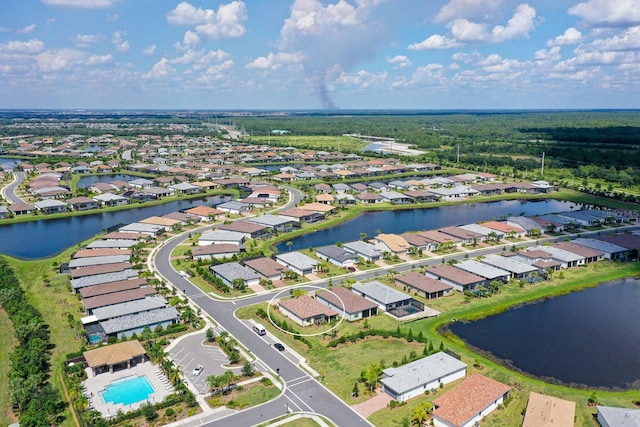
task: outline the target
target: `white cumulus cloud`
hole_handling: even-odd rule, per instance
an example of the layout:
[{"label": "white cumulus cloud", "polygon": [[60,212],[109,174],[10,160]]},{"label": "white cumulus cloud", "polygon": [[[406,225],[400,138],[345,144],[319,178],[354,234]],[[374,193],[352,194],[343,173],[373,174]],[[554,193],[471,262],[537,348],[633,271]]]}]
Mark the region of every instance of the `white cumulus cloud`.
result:
[{"label": "white cumulus cloud", "polygon": [[550,40],[547,42],[547,46],[559,46],[575,44],[581,43],[584,39],[582,33],[578,30],[572,27],[566,29],[564,33],[558,36],[554,40]]},{"label": "white cumulus cloud", "polygon": [[15,41],[17,40],[10,41],[5,44],[0,43],[0,52],[17,53],[30,54],[34,54],[40,52],[44,49],[45,44],[41,40],[35,39],[27,41]]},{"label": "white cumulus cloud", "polygon": [[117,31],[119,32],[114,32],[112,36],[112,42],[115,46],[117,51],[122,52],[128,52],[130,49],[130,45],[128,41],[124,39],[127,35],[127,31]]},{"label": "white cumulus cloud", "polygon": [[241,1],[233,1],[229,3],[220,5],[217,11],[196,7],[187,2],[183,1],[166,15],[167,21],[171,24],[176,25],[195,26],[195,30],[198,34],[205,35],[214,39],[239,37],[245,34],[246,30],[244,23],[247,19],[247,9],[245,3]]},{"label": "white cumulus cloud", "polygon": [[176,74],[176,70],[170,64],[167,58],[163,57],[153,66],[149,72],[144,75],[145,78],[150,79],[161,79],[170,77]]},{"label": "white cumulus cloud", "polygon": [[437,22],[446,22],[458,19],[467,19],[475,21],[484,21],[491,18],[493,13],[497,11],[503,3],[503,0],[452,0],[441,8],[434,20]]},{"label": "white cumulus cloud", "polygon": [[393,64],[394,68],[398,69],[399,68],[406,68],[411,66],[412,64],[411,60],[406,56],[404,55],[397,55],[393,57],[387,57],[386,59],[388,63]]},{"label": "white cumulus cloud", "polygon": [[462,43],[453,38],[437,34],[435,34],[430,36],[426,39],[421,42],[417,43],[410,44],[407,49],[419,51],[426,50],[441,49],[456,48],[462,46]]},{"label": "white cumulus cloud", "polygon": [[613,27],[640,24],[640,6],[637,0],[589,0],[577,4],[568,9],[569,14],[581,17],[587,25],[596,26],[611,26]]},{"label": "white cumulus cloud", "polygon": [[69,39],[74,43],[76,47],[88,47],[92,44],[96,43],[102,40],[103,37],[99,35],[83,34],[78,34],[74,37]]}]

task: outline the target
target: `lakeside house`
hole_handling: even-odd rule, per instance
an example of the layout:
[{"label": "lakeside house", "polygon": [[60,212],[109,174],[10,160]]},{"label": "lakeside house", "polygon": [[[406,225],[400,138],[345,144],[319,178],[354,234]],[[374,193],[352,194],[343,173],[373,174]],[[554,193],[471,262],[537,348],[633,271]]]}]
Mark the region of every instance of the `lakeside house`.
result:
[{"label": "lakeside house", "polygon": [[531,392],[529,397],[522,427],[546,427],[550,426],[559,427],[573,427],[575,422],[574,420],[576,403],[574,402],[534,392]]},{"label": "lakeside house", "polygon": [[640,409],[635,409],[601,406],[597,406],[597,414],[596,418],[601,427],[618,427],[627,426],[634,427],[640,425]]},{"label": "lakeside house", "polygon": [[424,311],[424,304],[401,292],[376,280],[365,283],[357,283],[352,287],[352,291],[361,296],[377,304],[380,309],[396,317],[403,317],[416,312]]},{"label": "lakeside house", "polygon": [[485,278],[477,275],[455,267],[445,264],[428,266],[425,270],[425,275],[428,277],[439,280],[454,287],[457,290],[461,292],[474,290],[477,286],[487,286],[490,282]]},{"label": "lakeside house", "polygon": [[354,267],[360,256],[350,252],[343,248],[336,245],[330,245],[316,248],[316,256],[337,266],[343,268]]},{"label": "lakeside house", "polygon": [[436,427],[470,427],[478,425],[480,421],[492,412],[507,399],[511,388],[504,384],[479,374],[473,374],[456,386],[433,400],[433,404],[436,408],[433,412],[433,422]]},{"label": "lakeside house", "polygon": [[423,296],[429,300],[451,295],[453,287],[439,280],[429,277],[417,272],[408,272],[408,273],[396,276],[395,279],[396,283],[407,288],[412,291]]},{"label": "lakeside house", "polygon": [[299,252],[289,252],[285,253],[282,253],[275,256],[276,261],[301,276],[311,274],[316,271],[319,261],[312,258]]},{"label": "lakeside house", "polygon": [[459,360],[444,352],[438,352],[402,366],[383,369],[383,378],[379,381],[382,385],[382,390],[398,402],[402,402],[431,391],[452,382],[465,377],[467,370],[467,365]]}]

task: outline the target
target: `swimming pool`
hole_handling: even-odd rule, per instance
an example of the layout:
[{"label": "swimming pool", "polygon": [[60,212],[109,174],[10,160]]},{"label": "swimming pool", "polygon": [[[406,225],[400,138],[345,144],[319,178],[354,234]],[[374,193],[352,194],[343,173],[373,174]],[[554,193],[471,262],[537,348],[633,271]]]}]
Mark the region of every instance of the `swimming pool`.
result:
[{"label": "swimming pool", "polygon": [[122,403],[123,405],[127,405],[145,400],[155,391],[149,382],[146,376],[133,376],[114,381],[101,392],[102,397],[105,402],[111,402],[115,404]]}]

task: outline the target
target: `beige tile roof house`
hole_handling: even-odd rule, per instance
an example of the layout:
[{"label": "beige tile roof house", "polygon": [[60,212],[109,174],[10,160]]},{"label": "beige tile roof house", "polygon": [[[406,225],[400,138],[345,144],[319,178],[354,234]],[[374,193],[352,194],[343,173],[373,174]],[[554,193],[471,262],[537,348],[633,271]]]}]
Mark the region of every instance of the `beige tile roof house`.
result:
[{"label": "beige tile roof house", "polygon": [[438,408],[433,412],[435,426],[445,426],[466,427],[474,425],[495,409],[508,397],[510,387],[499,382],[479,374],[474,374],[468,377],[455,387],[433,400],[434,405]]},{"label": "beige tile roof house", "polygon": [[307,326],[312,324],[330,320],[338,316],[338,313],[325,305],[320,303],[308,295],[299,296],[301,297],[278,301],[281,312],[292,320],[302,326]]},{"label": "beige tile roof house", "polygon": [[575,402],[569,401],[546,395],[541,394],[531,391],[522,427],[574,427],[575,406]]}]

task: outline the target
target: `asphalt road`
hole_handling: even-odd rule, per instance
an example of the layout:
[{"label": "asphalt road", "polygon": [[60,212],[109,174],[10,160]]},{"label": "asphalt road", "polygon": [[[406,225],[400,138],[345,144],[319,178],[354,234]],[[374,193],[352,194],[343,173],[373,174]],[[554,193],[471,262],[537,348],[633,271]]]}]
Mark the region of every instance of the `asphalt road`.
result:
[{"label": "asphalt road", "polygon": [[17,196],[15,192],[16,188],[26,180],[26,172],[14,172],[14,177],[15,177],[14,181],[6,186],[2,190],[2,194],[4,198],[13,204],[18,203],[25,203],[22,199]]}]

